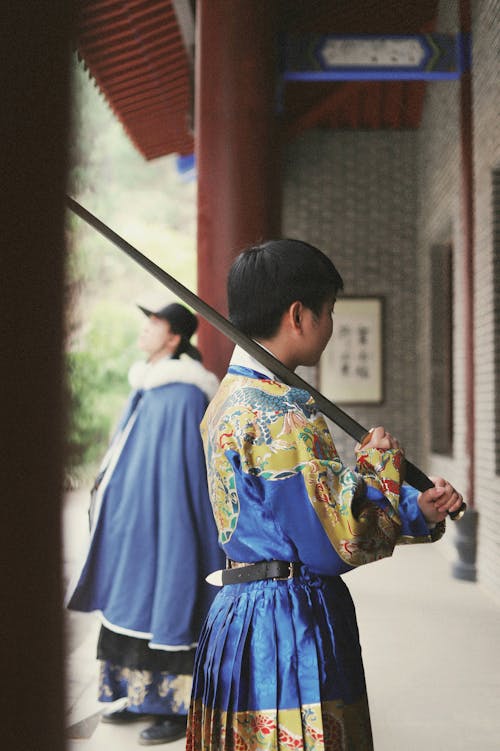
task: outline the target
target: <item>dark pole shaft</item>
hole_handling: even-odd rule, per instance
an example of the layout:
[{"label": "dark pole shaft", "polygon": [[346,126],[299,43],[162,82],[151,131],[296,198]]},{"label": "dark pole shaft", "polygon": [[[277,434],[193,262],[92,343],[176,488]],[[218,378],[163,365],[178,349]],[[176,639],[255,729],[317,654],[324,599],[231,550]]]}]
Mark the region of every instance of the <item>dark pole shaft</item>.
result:
[{"label": "dark pole shaft", "polygon": [[[367,430],[303,379],[254,341],[241,332],[227,319],[121,237],[71,197],[67,196],[67,204],[71,210],[119,248],[182,300],[189,305],[220,331],[275,374],[287,385],[308,391],[314,399],[320,411],[360,443],[367,434]],[[417,467],[406,459],[405,463],[406,481],[421,492],[434,486],[431,480]],[[451,518],[458,518],[462,509],[457,512],[450,514]]]}]

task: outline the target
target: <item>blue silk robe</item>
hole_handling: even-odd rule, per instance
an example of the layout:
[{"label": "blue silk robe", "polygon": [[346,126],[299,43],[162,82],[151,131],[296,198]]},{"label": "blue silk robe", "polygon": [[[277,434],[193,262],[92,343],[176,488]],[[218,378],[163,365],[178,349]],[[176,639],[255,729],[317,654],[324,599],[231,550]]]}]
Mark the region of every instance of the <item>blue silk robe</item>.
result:
[{"label": "blue silk robe", "polygon": [[[227,557],[240,563],[274,559],[302,562],[300,575],[290,580],[269,580],[223,586],[215,599],[204,626],[197,651],[188,730],[187,751],[271,751],[289,749],[313,751],[363,751],[373,747],[355,609],[341,576],[358,566],[390,555],[398,543],[429,542],[443,534],[441,525],[430,531],[417,505],[417,490],[400,484],[401,451],[363,450],[358,454],[356,472],[342,464],[326,424],[309,393],[281,384],[237,349],[232,363],[246,361],[247,367],[232,364],[204,418],[202,428],[207,461],[209,486],[220,542]],[[361,474],[366,486],[356,517],[352,505]]]},{"label": "blue silk robe", "polygon": [[[86,612],[99,611],[104,625],[114,633],[141,639],[156,653],[190,650],[196,645],[203,622],[216,590],[204,580],[207,574],[223,564],[224,558],[219,546],[208,494],[205,463],[199,425],[211,396],[215,393],[218,383],[216,377],[190,358],[182,357],[178,360],[163,359],[153,364],[136,363],[129,377],[134,387],[117,432],[103,464],[103,476],[98,492],[89,548],[68,600],[69,609]],[[131,711],[161,714],[187,714],[191,689],[191,676],[156,671],[150,676],[145,670],[127,671],[105,663],[101,674],[100,701],[111,701],[127,695]]]}]

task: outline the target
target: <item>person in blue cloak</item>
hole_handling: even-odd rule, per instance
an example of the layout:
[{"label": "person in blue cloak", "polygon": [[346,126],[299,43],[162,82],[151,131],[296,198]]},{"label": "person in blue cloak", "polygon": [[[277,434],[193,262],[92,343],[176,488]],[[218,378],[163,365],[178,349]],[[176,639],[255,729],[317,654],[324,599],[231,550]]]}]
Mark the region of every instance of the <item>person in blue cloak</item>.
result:
[{"label": "person in blue cloak", "polygon": [[191,689],[194,654],[201,626],[217,589],[204,581],[207,574],[223,565],[224,557],[217,543],[217,533],[207,489],[206,469],[199,427],[207,405],[219,386],[216,376],[203,367],[199,351],[189,342],[197,327],[197,318],[185,307],[175,302],[155,312],[139,306],[147,318],[138,342],[148,359],[134,364],[128,375],[133,390],[99,472],[92,495],[90,544],[67,603],[69,609],[85,612],[99,611],[102,621],[97,650],[100,662],[99,701],[110,702],[127,697],[126,707],[103,715],[102,721],[122,724],[153,715],[156,721],[140,733],[139,742],[144,745],[168,742],[184,736]]}]

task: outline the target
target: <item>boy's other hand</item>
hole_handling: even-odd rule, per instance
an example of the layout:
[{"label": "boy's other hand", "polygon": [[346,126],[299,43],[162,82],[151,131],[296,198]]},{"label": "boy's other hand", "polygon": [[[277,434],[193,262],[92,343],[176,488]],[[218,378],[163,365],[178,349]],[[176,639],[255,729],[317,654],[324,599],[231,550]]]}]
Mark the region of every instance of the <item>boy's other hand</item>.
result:
[{"label": "boy's other hand", "polygon": [[418,504],[425,518],[428,523],[438,523],[445,519],[448,512],[458,511],[463,503],[462,495],[457,492],[452,485],[443,478],[439,477],[430,477],[435,486],[421,493],[418,497]]},{"label": "boy's other hand", "polygon": [[399,442],[381,426],[378,427],[372,428],[362,442],[357,444],[355,448],[356,452],[366,449],[375,448],[380,450],[399,449],[400,447]]}]

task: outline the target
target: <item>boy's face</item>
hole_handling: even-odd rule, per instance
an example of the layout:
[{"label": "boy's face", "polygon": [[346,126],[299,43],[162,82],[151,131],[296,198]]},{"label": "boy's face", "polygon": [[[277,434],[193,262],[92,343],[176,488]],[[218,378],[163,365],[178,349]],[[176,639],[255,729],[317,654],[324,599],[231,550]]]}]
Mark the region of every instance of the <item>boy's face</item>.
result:
[{"label": "boy's face", "polygon": [[301,364],[308,366],[313,366],[317,364],[332,334],[333,324],[332,317],[334,308],[335,300],[327,300],[322,307],[318,317],[310,309],[304,308],[304,342],[303,361]]}]

